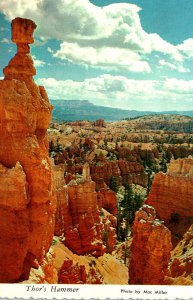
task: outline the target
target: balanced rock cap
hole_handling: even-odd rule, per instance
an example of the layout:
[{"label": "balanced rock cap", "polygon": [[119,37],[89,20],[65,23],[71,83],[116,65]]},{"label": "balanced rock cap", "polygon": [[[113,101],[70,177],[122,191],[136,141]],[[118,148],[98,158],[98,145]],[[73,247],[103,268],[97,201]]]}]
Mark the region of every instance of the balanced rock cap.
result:
[{"label": "balanced rock cap", "polygon": [[34,43],[33,34],[34,31],[37,26],[32,20],[18,17],[12,21],[12,41],[17,44],[30,44]]}]

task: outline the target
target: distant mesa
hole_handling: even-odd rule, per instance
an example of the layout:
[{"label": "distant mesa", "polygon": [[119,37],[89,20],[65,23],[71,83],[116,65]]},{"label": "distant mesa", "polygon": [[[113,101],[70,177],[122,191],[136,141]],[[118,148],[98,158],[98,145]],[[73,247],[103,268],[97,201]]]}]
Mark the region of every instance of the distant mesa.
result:
[{"label": "distant mesa", "polygon": [[178,114],[193,117],[193,111],[178,111],[158,112],[148,111],[126,110],[118,108],[108,107],[98,105],[94,105],[94,104],[87,100],[62,100],[64,99],[58,100],[50,100],[54,107],[53,113],[52,115],[53,119],[60,121],[73,121],[82,120],[95,121],[98,119],[103,119],[107,122],[108,120],[109,122],[121,120],[126,118],[130,119],[131,118],[139,117],[147,115],[152,115],[167,114],[169,115],[174,114]]}]

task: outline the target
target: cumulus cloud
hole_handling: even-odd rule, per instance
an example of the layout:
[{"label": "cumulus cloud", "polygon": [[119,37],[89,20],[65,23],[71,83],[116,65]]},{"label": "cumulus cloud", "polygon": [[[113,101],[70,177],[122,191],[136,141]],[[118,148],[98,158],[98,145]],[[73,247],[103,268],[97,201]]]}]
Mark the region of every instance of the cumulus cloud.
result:
[{"label": "cumulus cloud", "polygon": [[92,66],[100,66],[100,68],[111,69],[117,68],[134,72],[143,72],[148,73],[152,71],[147,61],[141,60],[141,59],[139,54],[130,50],[113,48],[109,47],[105,47],[97,49],[93,47],[81,47],[76,43],[71,43],[63,42],[61,45],[60,50],[53,55],[56,57],[60,57],[61,59],[65,59],[74,63],[91,65]]},{"label": "cumulus cloud", "polygon": [[187,97],[189,95],[192,99],[193,91],[193,80],[191,80],[187,81],[182,79],[170,78],[171,79],[166,79],[163,86],[167,91],[177,94],[183,94],[181,95]]},{"label": "cumulus cloud", "polygon": [[111,68],[122,69],[126,69],[132,72],[141,72],[148,73],[152,71],[148,61],[148,55],[155,51],[160,52],[168,56],[172,60],[182,62],[184,58],[184,51],[183,47],[188,47],[187,42],[178,47],[171,44],[162,39],[158,34],[153,33],[149,34],[144,31],[141,25],[139,14],[140,9],[137,5],[126,3],[117,3],[102,7],[97,7],[88,0],[33,0],[32,2],[27,0],[1,0],[0,5],[0,10],[5,14],[8,19],[12,19],[17,16],[32,18],[38,25],[37,32],[38,36],[46,39],[51,38],[57,39],[61,42],[59,50],[51,53],[56,57],[70,61],[74,63],[94,66],[107,69]]},{"label": "cumulus cloud", "polygon": [[[99,105],[104,103],[108,106],[120,107],[125,109],[150,110],[175,110],[173,109],[189,110],[192,101],[193,85],[193,80],[187,81],[174,78],[169,79],[165,79],[161,81],[155,80],[139,80],[129,79],[123,76],[114,76],[107,74],[105,74],[95,78],[86,79],[82,82],[69,80],[57,80],[53,78],[42,78],[37,80],[37,83],[46,87],[48,94],[51,99],[86,99],[90,100],[94,103]],[[186,94],[186,98],[184,100],[184,94]]]},{"label": "cumulus cloud", "polygon": [[188,57],[193,58],[193,38],[190,38],[186,40],[181,44],[176,47],[182,52],[182,53]]}]

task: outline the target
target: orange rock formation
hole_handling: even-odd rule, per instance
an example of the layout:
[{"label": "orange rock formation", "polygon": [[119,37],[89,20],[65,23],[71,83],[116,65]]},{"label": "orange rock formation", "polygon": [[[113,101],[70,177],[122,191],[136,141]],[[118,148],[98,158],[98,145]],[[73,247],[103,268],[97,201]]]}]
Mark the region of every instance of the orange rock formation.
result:
[{"label": "orange rock formation", "polygon": [[30,20],[20,18],[16,18],[12,23],[12,41],[17,43],[18,51],[7,67],[4,69],[5,79],[0,81],[0,134],[1,138],[0,151],[0,230],[1,234],[0,247],[0,282],[14,282],[28,278],[30,269],[36,259],[40,265],[44,258],[50,246],[53,235],[55,206],[54,201],[50,161],[48,155],[47,129],[49,125],[51,115],[52,107],[49,102],[45,89],[36,85],[33,80],[33,75],[35,75],[35,70],[32,59],[29,53],[29,44],[33,42],[33,32],[36,27],[35,23]]},{"label": "orange rock formation", "polygon": [[[79,254],[91,254],[97,257],[103,255],[105,251],[112,252],[116,242],[116,217],[111,214],[112,212],[115,216],[117,211],[116,204],[116,194],[106,188],[103,192],[96,193],[95,188],[95,183],[91,180],[89,164],[85,163],[83,170],[83,177],[77,180],[72,180],[65,186],[62,166],[58,165],[54,167],[54,171],[56,179],[57,206],[55,230],[55,234],[58,236],[63,236],[65,245],[74,253]],[[101,211],[104,206],[110,213],[105,210]]]},{"label": "orange rock formation", "polygon": [[115,217],[117,214],[117,204],[116,193],[113,191],[107,188],[103,188],[97,193],[99,204],[100,202],[101,207],[108,211],[110,213],[114,215]]},{"label": "orange rock formation", "polygon": [[56,235],[64,235],[64,244],[76,254],[84,254],[89,253],[95,256],[100,256],[105,252],[105,248],[103,244],[102,237],[102,229],[103,225],[100,219],[98,203],[97,198],[97,194],[95,191],[95,183],[91,180],[90,176],[89,165],[85,163],[83,170],[83,178],[78,180],[73,180],[69,182],[68,186],[64,186],[61,188],[57,189],[57,195],[58,201],[56,217],[56,227],[55,231]]},{"label": "orange rock formation", "polygon": [[95,121],[94,120],[93,125],[95,127],[106,127],[105,121],[103,119],[99,119]]},{"label": "orange rock formation", "polygon": [[170,257],[170,252],[172,248],[170,231],[156,218],[156,213],[154,208],[144,204],[136,214],[133,226],[133,239],[131,247],[131,259],[129,269],[129,280],[130,284],[164,284],[164,278],[168,271],[168,265]]},{"label": "orange rock formation", "polygon": [[89,271],[90,272],[86,272],[86,268],[85,265],[79,265],[78,263],[74,264],[73,261],[73,260],[68,259],[63,262],[63,265],[59,273],[59,283],[66,284],[101,284],[102,282],[102,276],[97,272],[95,268],[91,267]]},{"label": "orange rock formation", "polygon": [[110,179],[112,176],[117,177],[120,182],[126,182],[140,185],[146,187],[147,185],[147,176],[145,172],[144,171],[144,167],[138,163],[136,162],[128,162],[122,159],[121,159],[117,161],[107,161],[99,165],[93,164],[91,164],[91,177],[97,184],[97,186],[99,181],[99,186],[102,179],[108,185],[109,185]]},{"label": "orange rock formation", "polygon": [[173,240],[174,246],[192,223],[193,209],[192,201],[193,197],[193,159],[188,158],[186,159],[179,159],[175,160],[170,163],[168,171],[166,174],[160,173],[156,174],[153,181],[152,187],[147,199],[146,203],[155,207],[157,214],[158,218],[164,221],[167,227],[172,231],[173,235]]},{"label": "orange rock formation", "polygon": [[[192,249],[193,241],[193,225],[191,225],[189,229],[185,234],[182,239],[171,253],[171,260],[170,264],[171,276],[175,278],[180,277],[187,278],[188,280],[192,280],[193,272],[193,247]],[[193,285],[192,281],[190,285]]]}]

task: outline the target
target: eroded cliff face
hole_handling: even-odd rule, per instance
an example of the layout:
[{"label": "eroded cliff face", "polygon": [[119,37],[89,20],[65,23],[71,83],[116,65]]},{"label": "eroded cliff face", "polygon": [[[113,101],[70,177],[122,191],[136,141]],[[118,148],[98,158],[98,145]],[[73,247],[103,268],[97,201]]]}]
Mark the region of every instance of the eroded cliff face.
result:
[{"label": "eroded cliff face", "polygon": [[1,234],[0,245],[0,282],[15,282],[23,279],[27,279],[31,268],[36,260],[39,265],[43,262],[46,252],[49,250],[53,235],[54,226],[55,200],[54,196],[50,161],[48,154],[47,130],[50,121],[52,108],[49,102],[45,89],[36,85],[33,80],[33,76],[36,72],[29,51],[29,44],[33,42],[33,32],[36,27],[34,22],[26,19],[16,18],[12,23],[12,41],[17,44],[18,50],[16,54],[7,67],[4,69],[5,79],[0,81],[0,134],[1,138],[0,151],[0,230]]},{"label": "eroded cliff face", "polygon": [[172,241],[175,246],[192,223],[193,209],[192,201],[193,197],[193,159],[188,158],[186,159],[178,159],[171,162],[169,166],[167,174],[161,173],[156,174],[154,178],[151,190],[146,201],[146,203],[155,207],[157,214],[158,218],[164,221],[167,227],[171,230],[172,234]]},{"label": "eroded cliff face", "polygon": [[115,216],[117,215],[117,203],[116,194],[115,192],[111,190],[106,187],[106,188],[101,188],[97,194],[99,205],[110,213]]},{"label": "eroded cliff face", "polygon": [[171,239],[171,234],[169,230],[163,224],[160,220],[156,218],[156,212],[154,208],[147,205],[143,205],[136,214],[133,226],[133,238],[131,248],[131,259],[129,267],[129,284],[164,284],[164,278],[167,273],[168,275],[168,265],[170,258],[170,252],[172,248]]},{"label": "eroded cliff face", "polygon": [[120,182],[121,183],[126,182],[140,185],[146,187],[147,185],[148,178],[143,166],[136,162],[128,162],[122,159],[121,159],[117,161],[105,161],[98,165],[94,164],[91,164],[91,174],[92,180],[94,180],[100,188],[100,184],[101,180],[109,186],[111,176],[117,177],[117,178]]}]

